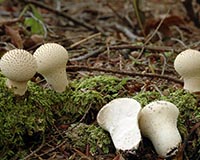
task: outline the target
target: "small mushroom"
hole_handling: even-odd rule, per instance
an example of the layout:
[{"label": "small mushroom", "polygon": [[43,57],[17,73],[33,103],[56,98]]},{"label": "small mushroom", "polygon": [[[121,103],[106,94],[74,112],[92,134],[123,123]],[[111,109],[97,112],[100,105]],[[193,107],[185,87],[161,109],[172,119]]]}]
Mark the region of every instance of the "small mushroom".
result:
[{"label": "small mushroom", "polygon": [[97,121],[100,126],[104,129],[108,131],[110,134],[116,149],[125,151],[126,150],[133,150],[137,149],[141,140],[141,136],[138,121],[138,116],[141,109],[141,107],[140,103],[135,100],[131,98],[118,98],[113,100],[104,106],[102,107],[97,116]]},{"label": "small mushroom", "polygon": [[5,53],[2,57],[0,61],[0,66],[2,74],[7,77],[6,84],[6,85],[8,88],[12,88],[15,94],[20,96],[24,95],[27,89],[27,83],[34,75],[36,73],[37,65],[36,61],[32,54],[22,49],[14,49]]},{"label": "small mushroom", "polygon": [[167,157],[173,155],[177,152],[179,144],[181,143],[181,137],[179,132],[177,128],[177,120],[179,113],[179,111],[177,107],[173,104],[169,102],[165,101],[154,101],[145,106],[141,111],[140,114],[139,122],[142,135],[150,139],[152,142],[156,151],[159,155],[163,157]]},{"label": "small mushroom", "polygon": [[54,43],[46,43],[38,48],[34,53],[33,55],[36,59],[38,66],[37,72],[41,74],[51,86],[54,90],[58,92],[62,92],[65,91],[65,90],[68,85],[68,81],[66,71],[66,66],[68,59],[68,53],[66,49],[62,46],[58,44]]},{"label": "small mushroom", "polygon": [[196,50],[191,49],[187,49],[179,54],[176,58],[174,62],[174,67],[175,69],[183,79],[184,81],[184,89],[189,91],[190,92],[199,92],[200,90],[200,52]]}]

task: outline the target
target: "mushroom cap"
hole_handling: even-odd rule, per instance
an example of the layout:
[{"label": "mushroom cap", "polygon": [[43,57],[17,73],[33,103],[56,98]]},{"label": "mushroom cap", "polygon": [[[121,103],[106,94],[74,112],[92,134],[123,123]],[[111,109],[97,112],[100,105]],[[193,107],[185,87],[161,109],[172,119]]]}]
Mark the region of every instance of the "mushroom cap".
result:
[{"label": "mushroom cap", "polygon": [[2,57],[0,61],[0,65],[1,71],[8,79],[15,81],[27,81],[33,77],[36,72],[37,67],[37,63],[36,60],[31,53],[22,49],[14,49],[5,53]]},{"label": "mushroom cap", "polygon": [[116,149],[119,150],[126,150],[137,149],[141,140],[141,136],[139,128],[138,120],[139,114],[141,107],[140,103],[135,100],[131,98],[118,98],[113,100],[104,106],[102,107],[97,116],[97,121],[100,126],[104,129],[108,131],[110,134]]},{"label": "mushroom cap", "polygon": [[154,101],[145,106],[141,111],[140,114],[139,122],[141,131],[144,136],[149,138],[152,142],[155,148],[157,153],[162,156],[165,157],[175,154],[177,150],[179,143],[181,143],[181,137],[179,132],[177,128],[177,119],[179,114],[179,110],[178,109],[175,105],[169,102],[165,101]]},{"label": "mushroom cap", "polygon": [[56,70],[59,68],[65,68],[68,60],[68,53],[66,49],[62,46],[56,43],[47,43],[42,45],[38,48],[37,48],[33,55],[36,59],[37,61],[38,67],[37,71],[42,74],[48,74],[52,72],[57,72]]},{"label": "mushroom cap", "polygon": [[200,52],[196,50],[191,49],[187,49],[179,54],[176,58],[174,62],[174,67],[177,72],[183,77],[184,83],[184,87],[182,87],[190,92],[199,92],[200,90],[200,56]]},{"label": "mushroom cap", "polygon": [[184,78],[187,77],[200,77],[200,52],[196,50],[190,49],[186,49],[188,50],[183,51],[175,58],[174,65],[175,70]]}]

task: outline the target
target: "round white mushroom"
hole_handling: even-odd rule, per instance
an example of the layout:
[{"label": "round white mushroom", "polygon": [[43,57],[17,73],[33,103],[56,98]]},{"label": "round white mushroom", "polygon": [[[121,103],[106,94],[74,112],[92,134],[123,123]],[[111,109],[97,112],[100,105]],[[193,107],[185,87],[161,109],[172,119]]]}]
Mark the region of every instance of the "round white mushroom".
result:
[{"label": "round white mushroom", "polygon": [[34,75],[36,73],[37,65],[36,61],[32,54],[22,49],[14,49],[5,53],[2,57],[0,61],[0,66],[2,74],[6,77],[7,77],[6,85],[8,88],[12,88],[15,94],[18,95],[24,95],[27,89],[27,83]]},{"label": "round white mushroom", "polygon": [[152,142],[156,151],[159,155],[163,157],[167,157],[173,155],[177,152],[178,147],[181,142],[181,137],[179,132],[177,128],[177,120],[179,113],[179,111],[177,107],[173,104],[169,102],[165,101],[154,101],[147,105],[141,110],[140,115],[139,122],[141,131],[143,136],[148,137]]},{"label": "round white mushroom", "polygon": [[97,121],[99,125],[110,133],[111,137],[116,149],[125,151],[126,150],[130,150],[137,149],[141,140],[141,136],[138,121],[138,116],[141,109],[141,107],[140,103],[135,100],[131,98],[118,98],[113,100],[104,106],[102,107],[97,116]]},{"label": "round white mushroom", "polygon": [[68,53],[66,49],[62,46],[58,44],[54,43],[46,43],[38,48],[34,53],[33,56],[36,58],[38,66],[37,72],[41,74],[46,80],[48,84],[50,84],[53,89],[58,92],[62,92],[65,91],[65,90],[68,85],[68,81],[66,71],[66,66],[68,59]]},{"label": "round white mushroom", "polygon": [[176,58],[174,62],[174,67],[175,69],[183,79],[184,81],[184,89],[188,90],[190,92],[199,92],[200,90],[200,52],[196,50],[191,49],[187,49],[179,54]]}]

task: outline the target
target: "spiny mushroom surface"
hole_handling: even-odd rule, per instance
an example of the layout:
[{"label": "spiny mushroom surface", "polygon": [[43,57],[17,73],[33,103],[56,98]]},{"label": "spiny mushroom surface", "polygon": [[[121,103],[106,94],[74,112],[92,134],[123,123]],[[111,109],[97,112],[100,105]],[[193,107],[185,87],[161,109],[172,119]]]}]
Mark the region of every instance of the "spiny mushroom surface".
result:
[{"label": "spiny mushroom surface", "polygon": [[191,49],[187,49],[187,50],[181,52],[176,58],[174,62],[174,67],[175,69],[183,79],[184,81],[184,89],[189,91],[190,92],[199,92],[200,90],[200,52],[196,50]]},{"label": "spiny mushroom surface", "polygon": [[0,61],[0,65],[1,71],[7,78],[6,84],[8,88],[12,88],[15,94],[18,95],[24,95],[27,89],[27,83],[34,75],[36,73],[37,65],[35,58],[32,55],[32,54],[22,49],[14,49],[9,51],[3,55]]},{"label": "spiny mushroom surface", "polygon": [[119,150],[124,150],[122,151],[128,150],[137,149],[141,140],[141,136],[139,127],[138,122],[139,113],[141,109],[141,107],[140,103],[135,100],[131,98],[118,98],[113,100],[104,106],[102,107],[97,116],[97,121],[100,126],[104,129],[108,131],[110,134],[116,149]]},{"label": "spiny mushroom surface", "polygon": [[66,49],[62,46],[56,43],[46,43],[38,48],[34,53],[33,56],[36,58],[38,66],[37,72],[41,74],[51,86],[54,90],[58,92],[62,92],[65,91],[65,90],[68,85],[68,81],[66,71],[66,66],[68,59],[68,53]]},{"label": "spiny mushroom surface", "polygon": [[181,137],[179,132],[177,128],[177,120],[179,113],[179,111],[177,107],[173,104],[167,101],[154,101],[145,106],[141,111],[139,120],[140,128],[142,135],[150,139],[152,142],[156,151],[159,155],[163,157],[167,157],[173,155],[177,152],[178,147],[181,142]]}]

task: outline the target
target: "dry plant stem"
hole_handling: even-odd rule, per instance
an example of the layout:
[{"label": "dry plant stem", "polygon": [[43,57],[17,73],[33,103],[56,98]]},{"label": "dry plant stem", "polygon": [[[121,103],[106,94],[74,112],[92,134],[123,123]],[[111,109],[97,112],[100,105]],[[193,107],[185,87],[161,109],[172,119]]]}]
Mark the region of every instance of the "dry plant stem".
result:
[{"label": "dry plant stem", "polygon": [[19,17],[17,18],[5,20],[0,21],[0,26],[4,25],[8,25],[18,22],[22,21],[24,19],[21,17]]},{"label": "dry plant stem", "polygon": [[174,48],[166,46],[150,46],[148,45],[144,47],[143,45],[132,45],[127,44],[123,45],[118,45],[110,46],[110,49],[116,50],[119,49],[143,49],[144,52],[144,50],[148,50],[162,52],[164,51],[165,53],[166,51],[178,53],[181,51],[182,51],[182,49]]},{"label": "dry plant stem", "polygon": [[80,61],[88,58],[94,56],[96,56],[102,52],[106,49],[105,47],[102,47],[98,48],[99,49],[93,51],[81,56],[74,58],[70,58],[69,61],[71,62],[76,61]]},{"label": "dry plant stem", "polygon": [[84,27],[85,28],[92,31],[97,32],[98,30],[97,28],[92,26],[85,22],[83,22],[80,20],[74,18],[61,11],[59,11],[44,4],[38,1],[34,0],[22,0],[26,3],[30,3],[35,5],[41,8],[45,9],[54,13],[65,18],[66,18],[71,21],[74,22],[74,23]]},{"label": "dry plant stem", "polygon": [[[118,18],[121,19],[122,22],[124,23],[128,22],[127,23],[130,28],[134,28],[134,26],[131,21],[127,20],[128,19],[117,12],[119,11],[116,11],[110,3],[105,4],[107,5]],[[128,16],[128,15],[127,14],[127,16]]]},{"label": "dry plant stem", "polygon": [[149,37],[145,42],[141,51],[140,52],[139,56],[137,57],[140,58],[141,57],[144,50],[146,46],[156,34],[163,23],[168,14],[169,14],[170,10],[169,8],[166,15],[164,18],[162,18],[160,22],[154,31],[153,33],[152,31],[152,33]]},{"label": "dry plant stem", "polygon": [[125,36],[129,38],[132,42],[135,42],[138,37],[139,36],[134,35],[128,28],[119,24],[115,23],[114,25],[116,28],[118,30],[124,33]]},{"label": "dry plant stem", "polygon": [[140,1],[138,0],[132,0],[132,4],[135,11],[136,17],[140,28],[144,36],[146,36],[144,30],[144,26],[143,25],[144,21],[144,17],[143,13],[140,9],[139,4],[140,6]]},{"label": "dry plant stem", "polygon": [[188,143],[190,143],[189,140],[192,135],[193,133],[194,135],[194,133],[200,126],[200,122],[199,122],[195,124],[190,131],[190,132],[187,136],[184,141],[179,148],[179,150],[176,157],[179,157],[180,159],[181,160],[183,159],[183,157],[188,160],[189,160],[186,154],[186,152],[184,152]]},{"label": "dry plant stem", "polygon": [[48,154],[49,153],[50,153],[59,148],[67,142],[67,140],[65,140],[59,144],[53,148],[52,148],[41,154],[36,157],[41,157]]},{"label": "dry plant stem", "polygon": [[171,77],[167,75],[163,75],[148,73],[142,73],[134,72],[114,70],[110,69],[98,68],[93,67],[81,66],[74,66],[70,65],[72,66],[67,66],[67,71],[78,71],[83,70],[92,71],[96,71],[110,73],[125,75],[132,76],[149,77],[153,78],[157,78],[164,79],[175,82],[175,83],[179,83],[179,84],[183,85],[183,81],[180,80],[173,77]]},{"label": "dry plant stem", "polygon": [[76,42],[68,47],[70,48],[68,49],[71,49],[87,41],[96,37],[101,36],[101,33],[97,33],[95,34],[94,34],[83,39],[77,42]]},{"label": "dry plant stem", "polygon": [[35,150],[25,157],[23,160],[27,160],[34,155],[44,147],[45,141],[45,137],[43,137],[42,144]]}]

